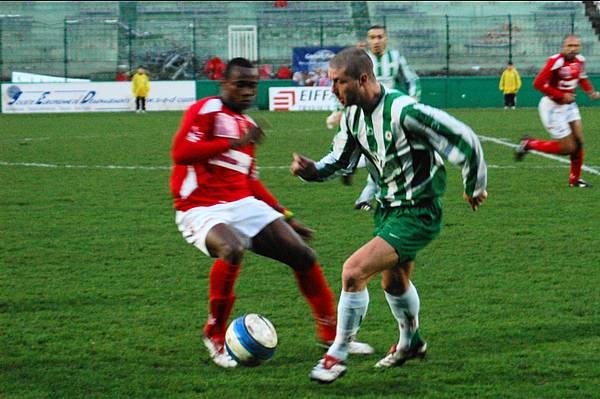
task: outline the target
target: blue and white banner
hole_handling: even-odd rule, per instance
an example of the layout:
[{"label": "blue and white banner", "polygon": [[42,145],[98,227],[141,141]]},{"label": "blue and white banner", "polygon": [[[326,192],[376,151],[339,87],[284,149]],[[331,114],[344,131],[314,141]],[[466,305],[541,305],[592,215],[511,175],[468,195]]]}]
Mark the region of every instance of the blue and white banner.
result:
[{"label": "blue and white banner", "polygon": [[293,49],[293,68],[294,74],[293,78],[297,86],[327,86],[329,83],[327,77],[329,61],[340,51],[345,47],[297,47]]},{"label": "blue and white banner", "polygon": [[[131,82],[91,82],[89,83],[9,83],[1,85],[2,107],[2,113],[33,113],[78,112],[107,112],[130,111],[135,110],[135,101],[131,89]],[[195,102],[195,81],[157,81],[150,83],[150,93],[146,102],[146,110],[151,111],[183,110]]]}]

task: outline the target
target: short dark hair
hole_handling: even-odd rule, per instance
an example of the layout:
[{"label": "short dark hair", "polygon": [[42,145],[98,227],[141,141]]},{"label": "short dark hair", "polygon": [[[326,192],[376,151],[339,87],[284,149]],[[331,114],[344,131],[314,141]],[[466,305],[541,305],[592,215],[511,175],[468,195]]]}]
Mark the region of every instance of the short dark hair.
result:
[{"label": "short dark hair", "polygon": [[513,62],[512,61],[508,61],[507,65],[513,65]]},{"label": "short dark hair", "polygon": [[255,68],[255,65],[253,63],[246,59],[241,57],[237,57],[230,60],[226,65],[223,76],[224,76],[224,79],[228,79],[230,77],[232,69],[236,67],[245,68]]},{"label": "short dark hair", "polygon": [[355,47],[351,47],[345,49],[338,53],[336,55],[330,62],[330,68],[343,69],[346,75],[347,75],[354,79],[358,79],[363,73],[366,73],[370,80],[375,80],[372,61],[368,54],[363,50]]},{"label": "short dark hair", "polygon": [[367,32],[374,29],[381,29],[385,31],[386,31],[386,28],[384,26],[378,25],[374,25],[370,26],[367,30]]}]

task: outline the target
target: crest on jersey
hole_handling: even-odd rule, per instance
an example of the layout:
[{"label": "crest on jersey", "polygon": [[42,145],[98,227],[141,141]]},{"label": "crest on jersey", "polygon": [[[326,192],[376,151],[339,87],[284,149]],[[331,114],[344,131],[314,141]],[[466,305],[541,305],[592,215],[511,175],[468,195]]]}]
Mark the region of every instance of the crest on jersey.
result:
[{"label": "crest on jersey", "polygon": [[237,123],[234,117],[223,113],[218,113],[215,117],[215,121],[214,126],[213,133],[215,137],[221,137],[235,139],[239,138],[240,134]]},{"label": "crest on jersey", "polygon": [[391,131],[386,131],[385,134],[385,140],[387,141],[391,141],[392,139],[392,135]]},{"label": "crest on jersey", "polygon": [[561,79],[569,79],[571,78],[573,73],[576,72],[576,65],[572,65],[568,66],[564,66],[560,68],[558,72]]}]

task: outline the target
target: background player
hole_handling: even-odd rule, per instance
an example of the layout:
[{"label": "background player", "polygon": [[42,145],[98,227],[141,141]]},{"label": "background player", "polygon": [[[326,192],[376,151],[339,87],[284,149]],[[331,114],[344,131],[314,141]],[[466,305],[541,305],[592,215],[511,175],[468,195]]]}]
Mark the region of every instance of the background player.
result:
[{"label": "background player", "polygon": [[[258,71],[247,59],[235,58],[226,65],[221,86],[221,96],[203,98],[188,108],[173,142],[172,155],[175,164],[171,178],[171,190],[175,200],[176,222],[184,238],[207,255],[217,258],[210,271],[209,304],[209,316],[204,328],[204,342],[214,362],[221,367],[236,367],[236,362],[228,356],[223,347],[227,321],[235,301],[234,286],[246,249],[289,265],[293,270],[301,291],[309,303],[315,316],[319,340],[328,346],[335,336],[335,318],[334,297],[326,282],[314,251],[306,245],[300,237],[311,238],[312,231],[294,219],[292,213],[281,205],[257,178],[255,157],[256,145],[263,139],[263,133],[253,120],[241,112],[251,106],[257,94]],[[372,347],[353,341],[353,353],[372,353]]]},{"label": "background player", "polygon": [[375,80],[372,62],[363,50],[352,48],[338,53],[330,63],[329,73],[333,84],[333,92],[345,107],[340,128],[334,139],[332,152],[317,163],[296,153],[290,169],[292,173],[308,181],[321,181],[332,177],[346,168],[355,166],[362,154],[368,161],[368,170],[379,186],[377,198],[379,205],[376,210],[374,238],[351,255],[342,266],[342,290],[338,305],[337,337],[325,356],[310,373],[310,378],[322,382],[331,382],[345,373],[349,338],[356,334],[367,311],[369,300],[367,285],[372,278],[381,273],[381,284],[393,315],[398,322],[400,337],[384,358],[377,362],[376,367],[400,366],[409,359],[426,356],[427,344],[421,338],[419,332],[419,297],[410,277],[416,254],[437,236],[441,228],[442,209],[439,198],[445,190],[446,177],[442,156],[455,164],[461,165],[465,188],[464,197],[475,211],[486,198],[487,171],[478,137],[471,129],[445,112],[417,103],[410,97],[396,91],[388,91]]},{"label": "background player", "polygon": [[538,108],[542,123],[546,129],[555,140],[538,140],[527,136],[522,139],[516,150],[516,160],[521,161],[529,150],[534,150],[551,154],[570,155],[571,163],[569,178],[569,187],[575,187],[588,188],[592,185],[580,178],[584,155],[584,137],[579,110],[575,101],[576,97],[575,91],[578,83],[593,101],[600,98],[600,93],[594,90],[592,85],[585,72],[585,58],[579,54],[581,47],[581,40],[579,36],[570,34],[565,37],[562,46],[562,52],[549,58],[546,64],[534,81],[534,87],[545,95],[540,101]]}]

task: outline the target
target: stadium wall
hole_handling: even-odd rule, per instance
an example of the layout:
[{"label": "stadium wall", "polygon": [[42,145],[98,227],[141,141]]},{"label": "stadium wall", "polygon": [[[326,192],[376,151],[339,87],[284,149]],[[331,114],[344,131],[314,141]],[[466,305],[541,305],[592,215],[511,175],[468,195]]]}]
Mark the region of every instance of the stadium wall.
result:
[{"label": "stadium wall", "polygon": [[[503,104],[503,94],[498,90],[499,77],[421,77],[422,91],[422,102],[438,108],[501,108]],[[522,77],[522,87],[517,96],[519,107],[537,107],[541,94],[533,88],[533,76]],[[259,82],[259,90],[256,103],[258,108],[262,110],[269,110],[269,99],[268,92],[270,87],[293,87],[293,80],[265,80]],[[196,81],[195,95],[196,99],[219,94],[219,82],[207,80]],[[600,106],[600,102],[592,102],[579,89],[577,103],[581,106]],[[595,87],[600,89],[600,75],[590,76],[590,78]],[[12,84],[8,82],[2,86],[11,86]],[[126,84],[128,90],[130,84]],[[3,112],[1,105],[0,112]]]}]

